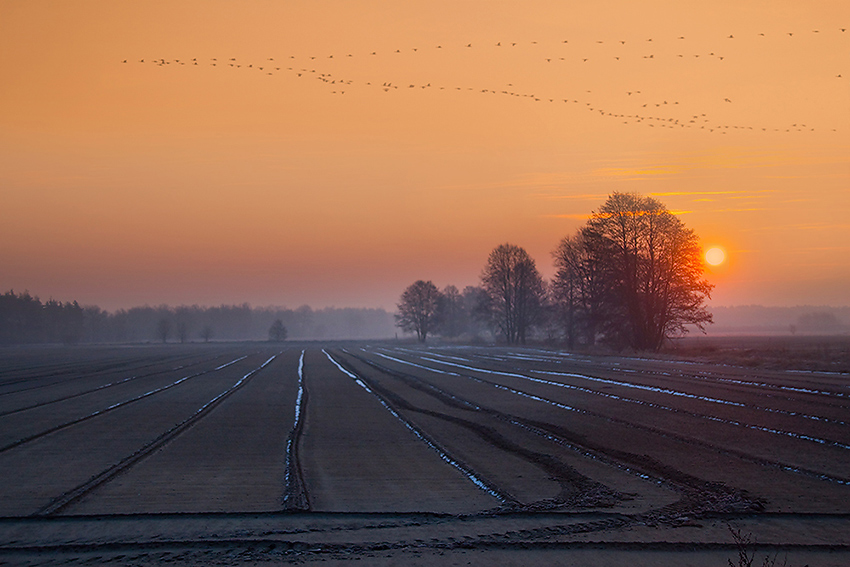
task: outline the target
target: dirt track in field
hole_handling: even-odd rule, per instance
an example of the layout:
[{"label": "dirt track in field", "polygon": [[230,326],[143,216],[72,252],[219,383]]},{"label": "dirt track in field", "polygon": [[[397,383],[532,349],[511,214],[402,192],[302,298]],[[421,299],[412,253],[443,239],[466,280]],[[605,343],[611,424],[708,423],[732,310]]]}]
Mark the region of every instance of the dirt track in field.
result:
[{"label": "dirt track in field", "polygon": [[788,565],[844,565],[850,556],[850,375],[756,370],[739,367],[634,358],[578,356],[544,349],[447,347],[247,344],[243,345],[5,350],[0,360],[0,564],[70,564],[80,561],[123,564],[260,564],[368,560],[368,564],[622,564],[722,565],[737,555],[728,526],[735,525],[757,540],[752,553],[788,558]]}]

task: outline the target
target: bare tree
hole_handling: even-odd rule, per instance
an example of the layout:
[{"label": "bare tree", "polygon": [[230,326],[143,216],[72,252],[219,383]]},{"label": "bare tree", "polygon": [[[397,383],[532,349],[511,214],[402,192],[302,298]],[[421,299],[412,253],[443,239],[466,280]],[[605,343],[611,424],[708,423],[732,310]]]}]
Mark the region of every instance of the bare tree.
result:
[{"label": "bare tree", "polygon": [[193,316],[197,309],[197,305],[193,308],[185,306],[180,306],[175,309],[176,330],[177,337],[181,344],[186,342],[188,340],[192,324]]},{"label": "bare tree", "polygon": [[158,320],[157,326],[157,337],[160,338],[163,343],[166,343],[171,331],[171,322],[167,317],[163,317]]},{"label": "bare tree", "polygon": [[417,280],[404,291],[398,304],[398,312],[395,316],[396,320],[396,325],[406,332],[415,332],[420,342],[425,342],[429,333],[435,330],[437,326],[442,295],[436,286],[431,281]]},{"label": "bare tree", "polygon": [[602,239],[610,273],[605,276],[610,283],[611,294],[606,301],[608,308],[605,313],[608,336],[639,350],[658,350],[667,337],[684,333],[688,324],[702,328],[713,320],[704,303],[713,286],[703,279],[704,266],[698,237],[661,203],[653,198],[614,192],[588,222],[588,229]]},{"label": "bare tree", "polygon": [[446,337],[453,338],[462,334],[464,330],[465,322],[467,315],[464,311],[464,305],[463,298],[456,286],[452,285],[447,285],[441,293],[439,309],[439,335]]},{"label": "bare tree", "polygon": [[201,338],[206,342],[210,341],[214,335],[214,330],[211,324],[207,324],[202,327],[200,334]]},{"label": "bare tree", "polygon": [[612,251],[609,243],[586,225],[574,235],[564,238],[552,254],[557,271],[553,281],[552,290],[553,299],[565,330],[568,346],[572,349],[578,340],[588,345],[594,344],[606,318],[605,311],[611,294],[612,272],[610,262]]},{"label": "bare tree", "polygon": [[177,336],[181,344],[186,342],[188,338],[189,332],[189,327],[187,321],[179,321],[176,328]]},{"label": "bare tree", "polygon": [[525,344],[528,330],[535,322],[539,314],[545,293],[544,283],[534,261],[523,248],[510,244],[502,244],[492,251],[481,276],[482,286],[486,291],[489,302],[489,310],[493,322],[500,330],[509,344]]},{"label": "bare tree", "polygon": [[288,333],[286,328],[283,324],[282,320],[278,318],[273,323],[269,329],[269,340],[275,342],[281,342],[287,339]]}]

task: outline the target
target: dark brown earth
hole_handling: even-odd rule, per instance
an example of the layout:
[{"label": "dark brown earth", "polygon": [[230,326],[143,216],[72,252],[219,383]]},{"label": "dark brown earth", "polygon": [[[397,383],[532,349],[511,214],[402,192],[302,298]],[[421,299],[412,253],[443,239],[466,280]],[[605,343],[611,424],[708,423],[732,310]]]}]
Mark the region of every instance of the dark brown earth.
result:
[{"label": "dark brown earth", "polygon": [[765,557],[792,565],[850,565],[850,374],[789,370],[690,360],[575,354],[536,348],[478,347],[423,347],[399,344],[256,345],[242,344],[0,349],[0,564],[245,565],[362,561],[369,565],[725,565],[739,555],[729,526],[752,540],[746,550],[760,566]]}]

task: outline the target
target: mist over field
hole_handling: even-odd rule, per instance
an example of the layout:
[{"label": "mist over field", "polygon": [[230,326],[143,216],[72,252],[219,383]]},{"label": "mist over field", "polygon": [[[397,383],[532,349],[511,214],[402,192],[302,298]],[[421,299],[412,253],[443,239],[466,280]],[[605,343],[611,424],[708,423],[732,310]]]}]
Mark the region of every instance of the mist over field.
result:
[{"label": "mist over field", "polygon": [[[253,307],[247,304],[210,307],[193,306],[143,306],[109,312],[94,306],[81,306],[76,301],[40,300],[38,296],[10,291],[0,295],[0,345],[51,343],[136,343],[163,342],[161,325],[167,321],[166,342],[190,342],[268,340],[270,327],[278,318],[287,329],[287,338],[293,340],[361,340],[397,338],[412,339],[415,335],[399,329],[394,312],[379,308],[312,308],[306,305],[293,309],[282,307]],[[815,306],[775,307],[749,305],[710,307],[714,322],[706,327],[705,334],[711,336],[734,335],[795,336],[850,335],[850,307]],[[496,342],[498,338],[484,325],[476,323],[472,329],[446,337],[437,332],[433,340],[450,339],[454,342]],[[532,342],[552,341],[546,334],[532,335]],[[687,336],[698,337],[704,333],[691,328]]]}]

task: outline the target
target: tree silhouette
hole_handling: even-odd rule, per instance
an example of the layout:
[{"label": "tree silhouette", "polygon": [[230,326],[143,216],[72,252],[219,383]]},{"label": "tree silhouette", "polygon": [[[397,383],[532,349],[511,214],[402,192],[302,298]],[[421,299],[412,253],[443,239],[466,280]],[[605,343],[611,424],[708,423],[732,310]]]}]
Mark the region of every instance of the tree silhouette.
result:
[{"label": "tree silhouette", "polygon": [[204,342],[209,342],[214,335],[214,330],[212,324],[205,324],[201,330],[200,335]]},{"label": "tree silhouette", "polygon": [[599,331],[609,342],[642,350],[659,350],[666,338],[686,332],[686,325],[692,324],[701,329],[713,319],[704,304],[713,286],[703,279],[704,266],[698,237],[661,203],[655,199],[638,195],[614,192],[575,237],[566,238],[555,252],[558,271],[555,281],[561,303],[580,315],[590,343]]},{"label": "tree silhouette", "polygon": [[165,317],[159,319],[157,326],[157,330],[156,328],[157,337],[161,339],[162,343],[164,344],[166,343],[171,331],[171,323],[169,319]]},{"label": "tree silhouette", "polygon": [[463,298],[456,286],[452,285],[447,285],[441,293],[439,308],[439,335],[451,338],[459,336],[464,330],[465,322],[467,315],[464,311],[464,305]]},{"label": "tree silhouette", "polygon": [[402,294],[398,307],[398,312],[395,316],[397,326],[407,332],[415,332],[420,342],[425,342],[429,333],[435,330],[437,326],[442,295],[436,286],[430,281],[418,280],[409,286]]},{"label": "tree silhouette", "polygon": [[611,293],[612,273],[610,262],[612,251],[609,243],[589,227],[583,227],[573,236],[564,237],[553,253],[553,259],[557,271],[552,283],[553,297],[567,337],[568,346],[572,349],[578,340],[587,345],[593,345],[604,323]]},{"label": "tree silhouette", "polygon": [[277,342],[281,342],[287,339],[288,333],[286,328],[283,324],[282,319],[276,319],[271,326],[268,333],[270,341]]},{"label": "tree silhouette", "polygon": [[495,326],[499,328],[509,344],[525,344],[528,330],[537,321],[545,295],[545,285],[534,261],[523,248],[510,244],[502,244],[491,252],[481,277],[483,287],[486,292],[488,311]]}]

